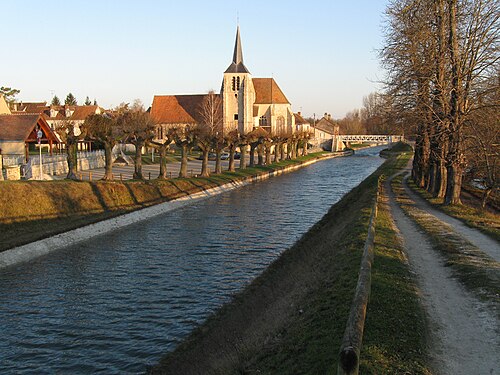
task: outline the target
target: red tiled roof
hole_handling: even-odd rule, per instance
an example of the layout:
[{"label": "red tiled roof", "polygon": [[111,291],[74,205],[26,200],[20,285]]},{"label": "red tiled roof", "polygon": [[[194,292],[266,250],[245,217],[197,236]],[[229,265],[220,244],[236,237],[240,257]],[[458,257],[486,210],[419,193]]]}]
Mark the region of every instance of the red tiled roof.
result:
[{"label": "red tiled roof", "polygon": [[15,115],[0,115],[0,140],[19,141],[25,141],[28,139],[36,139],[34,132],[37,124],[40,126],[44,134],[43,138],[51,140],[58,143],[57,138],[41,115],[39,114],[17,114]]},{"label": "red tiled roof", "polygon": [[255,104],[268,104],[272,103],[279,104],[290,104],[288,100],[283,93],[273,78],[253,78],[252,81],[255,89],[256,95],[256,99]]},{"label": "red tiled roof", "polygon": [[207,96],[204,93],[199,95],[176,95],[154,96],[153,103],[151,109],[151,115],[155,122],[159,124],[193,124],[202,122],[200,111],[203,99]]},{"label": "red tiled roof", "polygon": [[75,106],[74,108],[74,112],[70,118],[72,120],[84,120],[89,116],[93,114],[97,114],[99,109],[100,108],[96,105],[90,105],[86,106]]}]

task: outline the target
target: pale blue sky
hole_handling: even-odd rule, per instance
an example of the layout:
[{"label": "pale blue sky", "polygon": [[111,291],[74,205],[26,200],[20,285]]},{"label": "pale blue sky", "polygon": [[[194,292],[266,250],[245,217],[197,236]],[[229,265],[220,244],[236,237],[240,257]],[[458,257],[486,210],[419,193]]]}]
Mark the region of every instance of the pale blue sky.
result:
[{"label": "pale blue sky", "polygon": [[254,77],[274,77],[292,104],[294,111],[301,111],[306,116],[328,112],[338,119],[348,111],[362,106],[362,97],[377,89],[376,81],[384,77],[375,52],[382,44],[382,23],[386,0],[254,0],[250,1],[236,0],[188,0],[164,1],[92,0],[81,1],[33,0],[18,1],[0,0],[4,47],[0,61],[0,85],[21,89],[20,99],[27,101],[50,101],[53,92],[62,99],[71,91],[81,103],[87,95],[106,108],[138,98],[147,106],[151,105],[153,95],[166,94],[204,93],[211,89],[219,90],[223,72],[231,62],[238,14],[242,40],[245,64]]}]

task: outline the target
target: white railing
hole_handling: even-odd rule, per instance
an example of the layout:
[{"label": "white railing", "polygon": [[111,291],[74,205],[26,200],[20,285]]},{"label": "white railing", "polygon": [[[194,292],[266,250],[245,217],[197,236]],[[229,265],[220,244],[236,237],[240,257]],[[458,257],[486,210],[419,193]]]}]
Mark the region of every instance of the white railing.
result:
[{"label": "white railing", "polygon": [[390,143],[394,142],[403,141],[405,136],[397,135],[338,135],[337,137],[342,141],[347,141],[352,142],[356,141],[363,142],[386,142]]}]

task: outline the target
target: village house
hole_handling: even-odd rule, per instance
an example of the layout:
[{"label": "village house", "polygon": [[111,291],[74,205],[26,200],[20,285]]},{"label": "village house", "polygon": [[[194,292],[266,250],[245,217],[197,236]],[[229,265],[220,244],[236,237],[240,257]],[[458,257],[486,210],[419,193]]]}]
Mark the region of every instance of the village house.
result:
[{"label": "village house", "polygon": [[299,112],[294,114],[295,120],[296,131],[299,132],[310,132],[311,130],[311,125],[308,121],[303,118],[301,112]]},{"label": "village house", "polygon": [[53,147],[58,145],[59,141],[44,118],[39,114],[2,114],[0,117],[0,154],[8,156],[23,156],[27,161],[29,158],[30,145],[33,150],[38,142],[37,134],[39,129],[43,134],[39,142],[49,148],[50,155],[53,152]]},{"label": "village house", "polygon": [[[315,124],[313,129],[314,133],[313,137],[315,141],[317,147],[321,147],[325,150],[332,150],[332,143],[334,142],[334,138],[340,134],[340,129],[339,125],[335,123],[332,119],[330,114],[325,113],[323,117],[317,122]],[[334,145],[333,150],[335,151],[337,147]]]},{"label": "village house", "polygon": [[[40,114],[45,119],[47,123],[54,132],[60,143],[62,145],[60,137],[57,133],[57,127],[65,121],[70,121],[75,125],[77,130],[81,127],[87,117],[93,114],[100,114],[104,112],[102,108],[96,105],[70,105],[48,106],[46,102],[29,102],[25,103],[11,103],[11,114],[30,114],[28,113]],[[83,140],[81,140],[78,145],[78,150],[92,150],[91,142]]]},{"label": "village house", "polygon": [[[238,26],[232,62],[224,73],[220,95],[222,103],[222,113],[223,131],[228,132],[236,129],[242,134],[246,134],[258,128],[262,128],[269,134],[292,134],[295,130],[295,116],[291,109],[291,105],[281,89],[273,78],[253,78],[243,62],[243,55],[239,28]],[[197,95],[160,95],[154,96],[151,111],[151,115],[158,125],[157,137],[162,138],[169,127],[193,125],[201,123],[200,106],[207,94],[199,94]]]}]

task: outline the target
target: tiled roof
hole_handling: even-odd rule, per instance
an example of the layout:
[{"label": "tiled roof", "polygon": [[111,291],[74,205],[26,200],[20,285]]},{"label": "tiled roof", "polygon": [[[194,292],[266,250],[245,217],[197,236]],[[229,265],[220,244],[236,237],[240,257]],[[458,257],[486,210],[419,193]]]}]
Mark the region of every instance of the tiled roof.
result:
[{"label": "tiled roof", "polygon": [[295,124],[298,125],[307,124],[311,124],[303,118],[300,114],[296,113],[294,113],[295,120]]},{"label": "tiled roof", "polygon": [[204,93],[199,95],[176,95],[154,96],[153,103],[151,109],[151,115],[157,124],[193,124],[202,122],[200,111],[203,100],[206,96]]},{"label": "tiled roof", "polygon": [[288,100],[283,93],[273,78],[253,78],[252,81],[255,89],[256,95],[256,99],[255,104],[290,104]]},{"label": "tiled roof", "polygon": [[23,102],[21,103],[14,103],[13,105],[17,106],[17,110],[12,112],[36,113],[41,113],[46,107],[47,103],[45,102]]},{"label": "tiled roof", "polygon": [[71,117],[70,119],[73,120],[84,120],[89,116],[93,114],[97,114],[102,112],[99,106],[95,105],[90,105],[88,106],[75,106],[74,108],[74,112]]},{"label": "tiled roof", "polygon": [[315,128],[321,131],[323,131],[329,134],[334,135],[335,133],[335,128],[339,126],[333,122],[324,117],[318,121],[315,125]]},{"label": "tiled roof", "polygon": [[58,142],[56,137],[49,127],[45,120],[38,114],[19,114],[15,115],[0,115],[0,140],[19,141],[24,141],[28,139],[36,139],[36,135],[32,134],[38,123],[40,125],[44,134],[44,138],[48,138],[55,142]]}]

